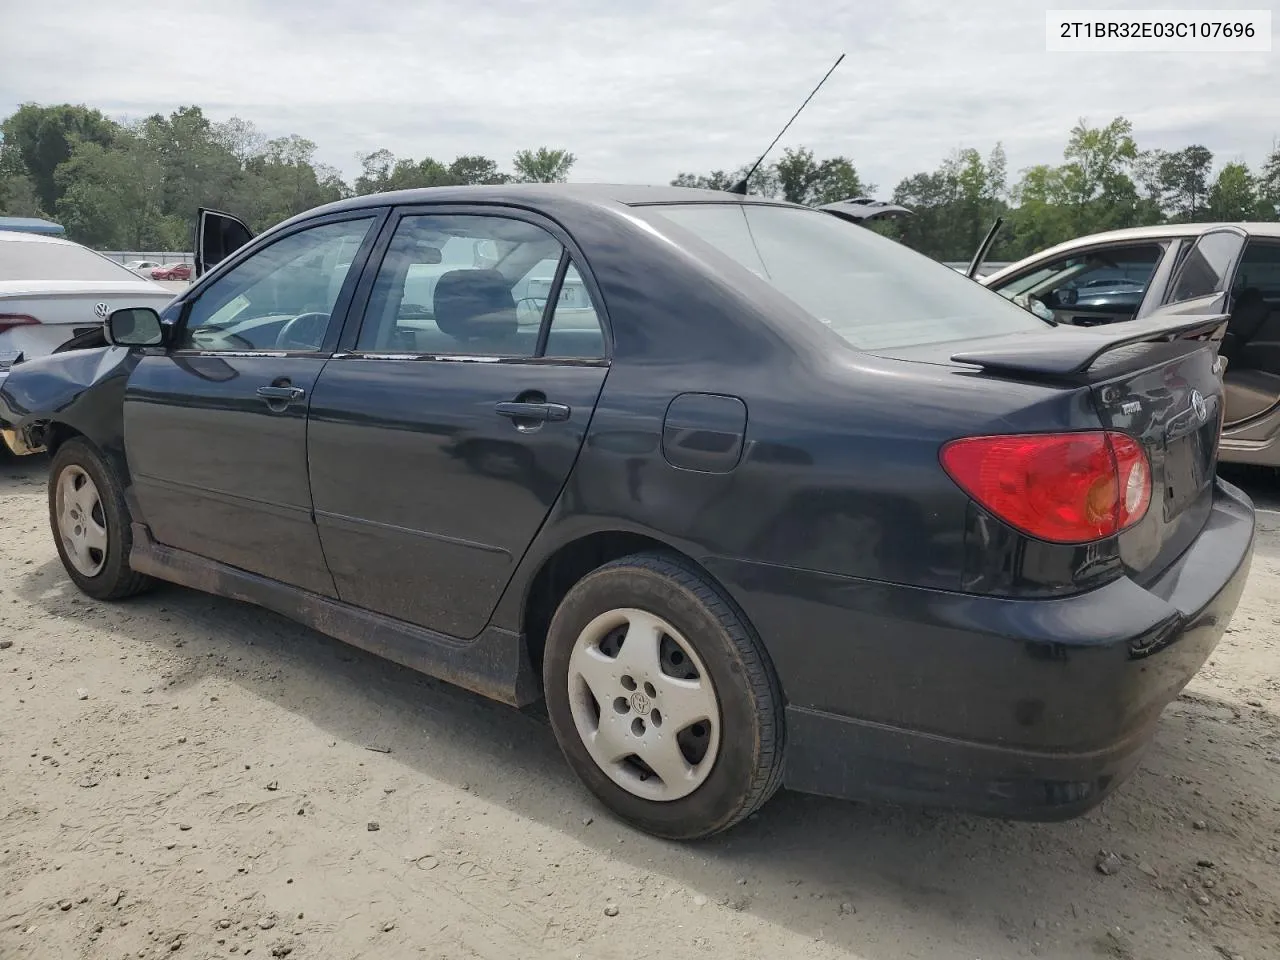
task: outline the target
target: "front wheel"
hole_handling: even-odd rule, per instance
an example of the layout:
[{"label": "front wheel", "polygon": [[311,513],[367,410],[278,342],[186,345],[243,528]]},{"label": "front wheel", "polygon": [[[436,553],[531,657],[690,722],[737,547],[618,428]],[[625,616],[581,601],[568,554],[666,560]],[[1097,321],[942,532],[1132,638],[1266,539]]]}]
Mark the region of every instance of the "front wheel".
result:
[{"label": "front wheel", "polygon": [[132,541],[129,515],[120,483],[96,449],[83,439],[73,438],[61,445],[52,459],[49,476],[49,505],[51,526],[59,556],[67,573],[83,592],[97,599],[118,599],[142,592],[153,584],[151,578],[133,571],[128,562]]},{"label": "front wheel", "polygon": [[644,552],[612,562],[593,571],[571,588],[555,613],[548,632],[543,673],[548,712],[558,741],[573,770],[608,808],[633,825],[665,839],[700,839],[727,829],[758,809],[780,786],[783,754],[783,702],[776,675],[760,642],[733,604],[703,575],[679,558]]}]

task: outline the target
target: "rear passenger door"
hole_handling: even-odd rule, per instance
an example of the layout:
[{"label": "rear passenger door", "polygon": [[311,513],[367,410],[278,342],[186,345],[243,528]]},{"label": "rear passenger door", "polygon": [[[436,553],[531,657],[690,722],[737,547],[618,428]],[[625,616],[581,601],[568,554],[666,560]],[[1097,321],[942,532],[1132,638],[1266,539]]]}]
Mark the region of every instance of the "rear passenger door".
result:
[{"label": "rear passenger door", "polygon": [[470,638],[481,632],[516,566],[564,485],[584,438],[610,362],[600,297],[569,238],[550,222],[526,212],[452,207],[405,210],[381,238],[353,304],[351,327],[315,385],[310,413],[308,446],[314,511],[325,555],[341,600],[459,638]]}]

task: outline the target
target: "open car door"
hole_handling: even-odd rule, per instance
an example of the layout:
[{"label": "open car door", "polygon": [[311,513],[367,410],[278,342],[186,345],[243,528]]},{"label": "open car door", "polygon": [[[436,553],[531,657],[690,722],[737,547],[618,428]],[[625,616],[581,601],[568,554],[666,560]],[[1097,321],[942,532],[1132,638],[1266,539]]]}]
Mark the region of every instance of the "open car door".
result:
[{"label": "open car door", "polygon": [[249,242],[255,235],[243,221],[228,214],[205,208],[199,208],[197,216],[194,262],[194,277],[200,276],[235,251]]},{"label": "open car door", "polygon": [[1004,221],[1003,217],[997,217],[983,240],[975,252],[966,271],[966,276],[970,279],[977,279],[979,271],[984,263],[988,253]]}]

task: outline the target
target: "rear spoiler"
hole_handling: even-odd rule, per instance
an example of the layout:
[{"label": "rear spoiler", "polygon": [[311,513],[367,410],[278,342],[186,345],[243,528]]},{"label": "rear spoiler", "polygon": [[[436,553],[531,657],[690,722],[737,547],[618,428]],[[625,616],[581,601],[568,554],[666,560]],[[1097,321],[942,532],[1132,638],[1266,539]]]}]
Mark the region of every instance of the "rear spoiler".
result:
[{"label": "rear spoiler", "polygon": [[1117,322],[1111,325],[1092,327],[1077,327],[1061,325],[1039,332],[1005,338],[1001,346],[958,353],[951,357],[953,362],[975,365],[991,372],[1048,377],[1068,377],[1084,373],[1104,354],[1133,344],[1188,339],[1219,340],[1229,314],[1202,315],[1195,316],[1169,317]]}]

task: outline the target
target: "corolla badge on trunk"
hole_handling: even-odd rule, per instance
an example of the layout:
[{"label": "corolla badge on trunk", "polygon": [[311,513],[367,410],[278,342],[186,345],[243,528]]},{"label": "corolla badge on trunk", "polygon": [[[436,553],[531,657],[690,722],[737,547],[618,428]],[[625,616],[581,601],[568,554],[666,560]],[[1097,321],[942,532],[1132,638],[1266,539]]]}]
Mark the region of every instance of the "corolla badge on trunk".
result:
[{"label": "corolla badge on trunk", "polygon": [[103,320],[107,318],[109,311],[108,304],[104,302],[98,302],[94,308],[94,312],[98,319]]}]

